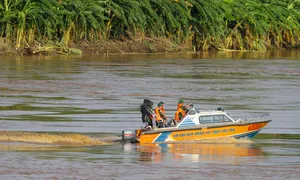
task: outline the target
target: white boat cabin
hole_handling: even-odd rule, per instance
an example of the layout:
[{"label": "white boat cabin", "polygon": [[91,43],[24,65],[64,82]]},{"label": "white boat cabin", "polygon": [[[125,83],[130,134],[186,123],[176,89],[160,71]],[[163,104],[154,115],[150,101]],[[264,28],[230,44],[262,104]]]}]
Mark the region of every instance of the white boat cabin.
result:
[{"label": "white boat cabin", "polygon": [[188,113],[184,118],[176,127],[181,127],[192,126],[209,124],[224,123],[237,122],[229,116],[225,111],[224,113],[224,109],[218,108],[217,110],[211,111],[199,111],[198,108],[197,110],[193,104],[192,107],[188,108],[190,109]]}]

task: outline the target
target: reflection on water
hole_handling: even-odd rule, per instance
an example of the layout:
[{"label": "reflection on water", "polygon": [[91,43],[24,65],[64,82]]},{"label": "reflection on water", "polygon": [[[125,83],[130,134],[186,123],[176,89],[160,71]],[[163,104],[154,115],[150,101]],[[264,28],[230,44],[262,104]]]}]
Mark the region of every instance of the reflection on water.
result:
[{"label": "reflection on water", "polygon": [[183,179],[187,177],[191,179],[198,179],[200,173],[202,178],[209,179],[238,179],[245,176],[243,179],[258,179],[261,177],[268,177],[267,179],[298,179],[300,164],[299,140],[278,140],[262,140],[252,143],[248,142],[216,143],[211,143],[195,144],[191,143],[185,144],[163,144],[155,145],[123,144],[117,143],[108,145],[82,146],[73,146],[46,144],[7,142],[0,142],[0,148],[1,160],[0,177],[6,179],[50,179],[100,179],[137,179]]},{"label": "reflection on water", "polygon": [[138,158],[140,161],[161,162],[181,162],[189,163],[187,162],[202,163],[218,163],[233,164],[246,162],[247,160],[240,157],[262,156],[263,154],[261,149],[251,144],[239,144],[235,143],[221,144],[208,144],[157,144],[139,145],[135,146],[131,144],[124,144],[124,151],[131,151],[133,150],[138,152],[140,157]]}]

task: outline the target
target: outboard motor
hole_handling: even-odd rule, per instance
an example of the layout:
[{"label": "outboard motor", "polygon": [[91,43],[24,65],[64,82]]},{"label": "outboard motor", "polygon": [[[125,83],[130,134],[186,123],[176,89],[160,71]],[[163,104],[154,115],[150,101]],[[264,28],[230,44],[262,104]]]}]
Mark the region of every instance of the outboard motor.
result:
[{"label": "outboard motor", "polygon": [[152,119],[154,118],[154,115],[155,117],[152,107],[153,109],[153,102],[147,99],[144,99],[144,101],[142,105],[140,107],[140,112],[142,113],[142,117],[141,118],[143,123],[147,123],[146,127],[148,125],[152,127],[153,127]]},{"label": "outboard motor", "polygon": [[122,131],[122,141],[126,143],[131,143],[135,141],[136,135],[135,130],[126,130]]}]

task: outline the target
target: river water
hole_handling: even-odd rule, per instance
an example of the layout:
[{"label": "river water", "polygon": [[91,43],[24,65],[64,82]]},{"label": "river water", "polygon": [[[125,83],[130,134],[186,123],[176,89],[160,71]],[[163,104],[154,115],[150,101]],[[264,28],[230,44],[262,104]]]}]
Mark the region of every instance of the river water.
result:
[{"label": "river water", "polygon": [[206,110],[222,107],[233,117],[249,117],[258,116],[263,113],[269,113],[272,120],[260,133],[265,134],[288,134],[300,137],[300,51],[282,51],[278,52],[227,52],[191,54],[173,54],[105,56],[38,56],[30,57],[0,56],[0,95],[1,99],[0,110],[0,179],[183,179],[187,178],[192,179],[297,179],[300,175],[300,138],[287,139],[282,138],[245,140],[241,141],[230,139],[214,142],[151,145],[143,146],[136,144],[106,143],[119,138],[121,130],[136,128],[143,126],[140,117],[139,106],[145,98],[151,99],[156,105],[159,101],[164,101],[168,119],[173,118],[178,100],[183,99],[187,102],[191,102],[201,109]]}]

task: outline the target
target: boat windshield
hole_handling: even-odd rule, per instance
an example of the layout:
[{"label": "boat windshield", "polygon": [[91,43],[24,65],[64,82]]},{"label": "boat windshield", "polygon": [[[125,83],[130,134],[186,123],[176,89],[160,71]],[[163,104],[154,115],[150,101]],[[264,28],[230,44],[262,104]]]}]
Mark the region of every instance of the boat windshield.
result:
[{"label": "boat windshield", "polygon": [[199,109],[198,110],[194,104],[189,104],[188,111],[188,115],[195,115],[195,114],[200,112]]}]

